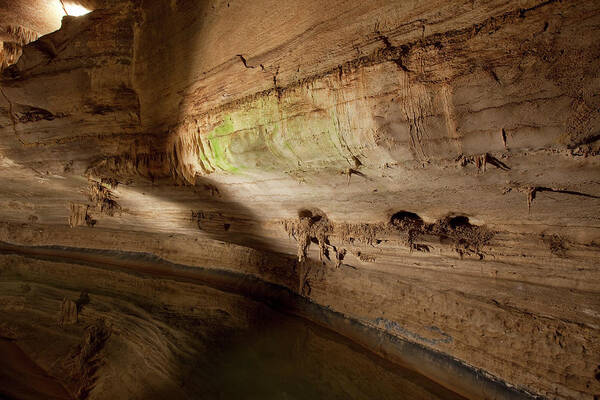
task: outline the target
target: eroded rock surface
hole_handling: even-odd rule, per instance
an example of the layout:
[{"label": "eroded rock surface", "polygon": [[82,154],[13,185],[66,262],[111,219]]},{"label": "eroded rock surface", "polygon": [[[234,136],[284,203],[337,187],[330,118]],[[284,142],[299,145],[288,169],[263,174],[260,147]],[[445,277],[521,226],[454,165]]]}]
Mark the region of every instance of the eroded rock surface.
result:
[{"label": "eroded rock surface", "polygon": [[[3,5],[2,13],[27,34],[2,68],[0,104],[0,239],[3,251],[21,254],[4,256],[0,271],[24,269],[40,276],[37,285],[49,285],[50,267],[63,277],[50,305],[33,296],[0,294],[6,314],[0,322],[0,335],[27,342],[27,329],[18,329],[19,313],[35,311],[53,324],[52,344],[66,341],[54,351],[24,346],[40,366],[49,368],[81,341],[105,351],[144,349],[143,341],[117,338],[129,321],[125,310],[136,285],[114,289],[123,282],[109,273],[94,283],[116,310],[113,318],[100,311],[77,312],[79,292],[90,288],[68,284],[86,274],[85,266],[70,264],[69,257],[110,268],[125,265],[155,284],[169,287],[168,266],[115,255],[117,251],[143,253],[187,268],[239,274],[286,289],[358,324],[446,356],[529,394],[552,398],[588,399],[599,395],[600,337],[600,146],[600,44],[600,5],[595,0],[378,1],[170,1],[85,2],[92,12],[82,17],[64,16],[61,28],[31,17],[19,25],[13,5]],[[165,322],[153,314],[163,303],[184,301],[173,297],[154,299],[148,294],[143,332],[157,332],[157,363],[174,365],[186,357],[189,324],[164,328]],[[72,394],[101,398],[122,387],[109,383],[113,376],[98,374],[98,384],[89,386],[86,362],[95,358],[74,354],[62,377]],[[153,393],[182,392],[177,372],[152,370],[156,380],[167,384]],[[482,393],[440,382],[465,396],[476,398]],[[95,326],[105,344],[83,334],[85,326]],[[388,357],[378,346],[364,339],[360,344]],[[27,283],[11,277],[11,291]],[[187,309],[179,308],[171,314],[178,319]],[[185,350],[172,356],[173,345]]]}]

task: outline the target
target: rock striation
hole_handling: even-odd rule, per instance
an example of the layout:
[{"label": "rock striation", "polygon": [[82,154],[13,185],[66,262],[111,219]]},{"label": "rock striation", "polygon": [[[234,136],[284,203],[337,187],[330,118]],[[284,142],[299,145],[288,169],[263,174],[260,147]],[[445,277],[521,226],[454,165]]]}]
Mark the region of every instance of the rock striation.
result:
[{"label": "rock striation", "polygon": [[[487,0],[267,1],[80,1],[92,13],[53,19],[31,0],[33,11],[0,2],[4,23],[0,109],[0,284],[7,290],[0,297],[0,336],[18,340],[34,361],[59,379],[76,398],[114,398],[142,390],[122,383],[118,368],[135,382],[162,381],[165,387],[147,387],[148,394],[191,393],[197,389],[178,368],[212,345],[192,339],[196,318],[212,328],[257,329],[247,318],[266,304],[331,328],[381,356],[412,368],[466,398],[549,398],[588,399],[600,396],[600,180],[600,44],[600,4],[594,0]],[[125,367],[140,363],[151,365],[149,376]],[[415,363],[417,351],[435,361]],[[414,399],[433,395],[414,388]],[[318,348],[338,345],[316,338]],[[353,392],[360,398],[389,395]],[[213,304],[223,297],[229,302],[220,308]],[[133,355],[154,348],[145,359]],[[437,388],[440,399],[452,395]],[[29,317],[39,315],[40,327]]]}]

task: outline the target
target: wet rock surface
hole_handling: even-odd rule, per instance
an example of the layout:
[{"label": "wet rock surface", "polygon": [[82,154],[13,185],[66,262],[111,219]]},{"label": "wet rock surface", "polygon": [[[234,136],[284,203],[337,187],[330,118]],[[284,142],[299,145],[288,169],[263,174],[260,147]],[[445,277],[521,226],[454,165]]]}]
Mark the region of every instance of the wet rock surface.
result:
[{"label": "wet rock surface", "polygon": [[[0,2],[0,33],[3,43],[0,106],[0,238],[5,250],[18,244],[22,258],[3,258],[2,268],[28,268],[31,256],[64,265],[73,257],[114,269],[126,265],[150,281],[174,267],[155,260],[222,273],[236,273],[280,287],[344,318],[465,364],[488,379],[506,382],[521,391],[549,398],[589,399],[600,394],[597,372],[600,350],[600,255],[599,110],[600,8],[597,1],[392,1],[358,2],[280,1],[98,1],[77,2],[93,12],[61,19],[60,3],[27,1],[20,7]],[[106,351],[118,334],[114,324],[98,337],[110,335],[102,346],[82,331],[99,318],[80,320],[89,308],[78,301],[84,286],[72,286],[73,295],[56,294],[57,303],[38,312],[64,333],[47,340],[66,354],[82,342]],[[98,367],[93,354],[73,353],[70,366],[62,366],[71,393],[98,397],[119,385],[89,385],[89,371]],[[0,335],[14,338],[16,312],[32,313],[28,296],[0,293],[2,307],[11,311],[0,319]],[[49,367],[58,357],[23,346],[27,354],[42,367]],[[148,319],[161,309],[165,297],[148,297]],[[97,277],[107,292],[121,285],[116,277]],[[179,347],[190,326],[185,324],[168,339]],[[161,365],[175,366],[183,360],[161,350]],[[106,297],[125,302],[130,286]],[[73,266],[60,287],[84,273]],[[151,370],[173,387],[172,375]],[[122,255],[127,252],[145,254],[142,258]],[[57,6],[57,15],[42,11]],[[465,388],[464,396],[479,398]]]}]

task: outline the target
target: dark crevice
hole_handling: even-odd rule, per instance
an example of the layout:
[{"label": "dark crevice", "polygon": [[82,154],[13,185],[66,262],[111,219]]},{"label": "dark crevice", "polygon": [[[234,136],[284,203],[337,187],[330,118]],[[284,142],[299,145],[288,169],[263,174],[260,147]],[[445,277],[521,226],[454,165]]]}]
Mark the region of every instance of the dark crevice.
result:
[{"label": "dark crevice", "polygon": [[391,216],[390,221],[391,224],[399,228],[419,228],[423,226],[424,222],[420,216],[415,213],[407,211],[399,211]]},{"label": "dark crevice", "polygon": [[238,53],[237,57],[239,57],[243,64],[245,68],[250,69],[254,69],[255,67],[256,66],[252,66],[248,65],[246,58],[243,55],[239,54]]}]

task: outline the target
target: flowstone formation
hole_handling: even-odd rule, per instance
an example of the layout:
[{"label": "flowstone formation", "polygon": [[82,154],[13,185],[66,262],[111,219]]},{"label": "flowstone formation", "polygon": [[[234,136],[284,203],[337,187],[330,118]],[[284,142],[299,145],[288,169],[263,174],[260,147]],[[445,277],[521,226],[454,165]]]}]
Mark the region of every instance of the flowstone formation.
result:
[{"label": "flowstone formation", "polygon": [[[592,399],[600,395],[600,96],[600,4],[595,0],[438,0],[349,2],[341,0],[188,1],[136,0],[37,1],[0,2],[0,344],[16,356],[25,374],[0,365],[14,390],[0,395],[90,399],[184,397],[199,393],[231,396],[250,381],[263,397],[273,396],[274,386],[257,378],[238,382],[237,363],[268,359],[264,373],[281,383],[298,374],[298,387],[330,388],[326,391],[296,393],[301,397],[397,398],[404,389],[407,398],[505,398]],[[295,366],[307,366],[297,374],[268,356],[287,352]],[[23,375],[40,382],[36,393],[26,392]],[[355,350],[356,346],[377,354],[375,361]],[[288,321],[292,314],[320,327]],[[244,347],[262,349],[260,357],[244,352]],[[281,340],[281,346],[271,349],[264,339]],[[70,15],[68,9],[90,10],[83,16]],[[228,353],[228,343],[238,343],[236,354]],[[290,337],[294,331],[304,333],[306,341]],[[357,372],[342,367],[357,364]]]}]

